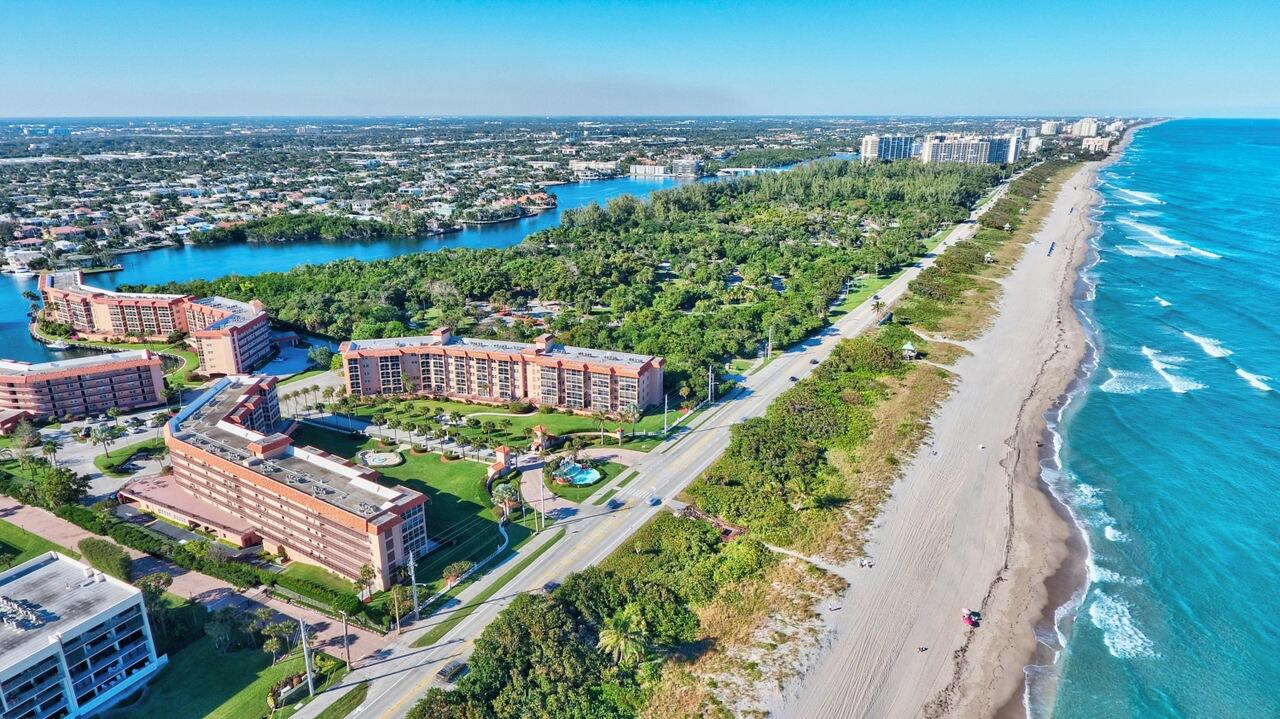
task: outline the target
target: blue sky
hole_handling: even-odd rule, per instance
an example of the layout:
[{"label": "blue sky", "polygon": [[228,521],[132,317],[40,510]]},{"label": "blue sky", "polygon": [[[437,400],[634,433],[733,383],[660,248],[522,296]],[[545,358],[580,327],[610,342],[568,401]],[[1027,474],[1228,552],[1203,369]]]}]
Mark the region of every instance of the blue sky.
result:
[{"label": "blue sky", "polygon": [[623,114],[1076,114],[1280,116],[1280,2],[1240,1],[935,2],[847,0],[843,2],[538,2],[369,1],[365,2],[106,1],[0,3],[0,117],[134,115]]}]

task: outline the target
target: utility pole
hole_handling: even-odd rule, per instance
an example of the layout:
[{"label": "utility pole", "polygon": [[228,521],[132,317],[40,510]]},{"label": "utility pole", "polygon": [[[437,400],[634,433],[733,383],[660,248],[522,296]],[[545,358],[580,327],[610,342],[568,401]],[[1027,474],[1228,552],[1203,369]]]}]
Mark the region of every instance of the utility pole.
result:
[{"label": "utility pole", "polygon": [[768,332],[768,337],[766,359],[771,359],[773,348],[773,328],[774,327],[770,326]]},{"label": "utility pole", "polygon": [[539,477],[539,494],[538,527],[539,531],[545,528],[545,479]]},{"label": "utility pole", "polygon": [[345,612],[341,612],[343,623],[343,641],[346,664],[347,670],[350,671],[351,667],[351,662],[349,644],[347,617],[347,613]]},{"label": "utility pole", "polygon": [[304,665],[306,669],[308,686],[310,696],[314,698],[314,681],[313,677],[309,646],[305,623],[302,619],[298,619],[301,632],[301,640],[304,656]]},{"label": "utility pole", "polygon": [[416,560],[413,550],[409,550],[409,569],[411,577],[411,585],[413,608],[413,615],[416,621],[419,608],[418,597],[418,587],[416,581]]},{"label": "utility pole", "polygon": [[664,427],[663,436],[665,440],[669,430],[668,425],[668,397],[669,393],[664,392],[663,403],[663,417]]},{"label": "utility pole", "polygon": [[708,372],[708,404],[714,403],[715,381],[714,365],[709,365]]}]

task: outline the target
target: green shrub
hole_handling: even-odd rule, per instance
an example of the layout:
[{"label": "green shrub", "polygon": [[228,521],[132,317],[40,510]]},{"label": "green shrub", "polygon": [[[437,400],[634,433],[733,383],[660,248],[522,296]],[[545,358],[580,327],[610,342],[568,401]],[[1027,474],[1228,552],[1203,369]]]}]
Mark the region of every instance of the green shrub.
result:
[{"label": "green shrub", "polygon": [[127,581],[131,580],[131,572],[132,560],[128,553],[120,546],[107,540],[90,537],[81,540],[78,545],[81,554],[90,565],[111,576]]}]

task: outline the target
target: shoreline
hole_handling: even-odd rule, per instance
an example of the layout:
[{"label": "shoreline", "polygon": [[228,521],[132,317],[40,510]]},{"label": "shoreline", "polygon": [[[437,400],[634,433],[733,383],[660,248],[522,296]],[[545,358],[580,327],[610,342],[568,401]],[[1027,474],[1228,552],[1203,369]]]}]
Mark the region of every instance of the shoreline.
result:
[{"label": "shoreline", "polygon": [[[1092,188],[1100,162],[1080,166],[1061,184],[1043,221],[1008,274],[998,280],[1004,289],[990,328],[976,339],[958,343],[971,352],[950,368],[955,376],[955,388],[930,419],[932,438],[906,467],[872,532],[867,553],[876,560],[872,572],[850,564],[839,573],[851,582],[842,604],[857,610],[830,615],[830,632],[813,666],[771,706],[778,716],[811,717],[882,716],[1021,716],[1024,669],[1038,646],[1035,630],[1048,608],[1050,617],[1084,577],[1075,526],[1065,509],[1040,487],[1048,412],[1065,404],[1065,393],[1079,374],[1086,340],[1074,306],[1079,271],[1091,249],[1088,238],[1095,230],[1089,210],[1098,199]],[[964,607],[981,609],[986,620],[978,631],[967,630],[958,619]]]}]

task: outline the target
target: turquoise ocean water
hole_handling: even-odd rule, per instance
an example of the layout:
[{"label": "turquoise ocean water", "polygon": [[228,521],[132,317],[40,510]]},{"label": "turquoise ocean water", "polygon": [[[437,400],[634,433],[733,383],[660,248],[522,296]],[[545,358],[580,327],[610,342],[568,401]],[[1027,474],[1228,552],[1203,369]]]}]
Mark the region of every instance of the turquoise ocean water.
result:
[{"label": "turquoise ocean water", "polygon": [[1092,372],[1063,413],[1059,428],[1061,471],[1047,470],[1046,477],[1082,525],[1090,550],[1088,588],[1060,612],[1063,638],[1056,703],[1046,706],[1032,680],[1027,700],[1033,715],[1067,719],[1102,717],[1280,717],[1280,355],[1280,122],[1183,120],[1140,130],[1122,159],[1101,173],[1097,263],[1085,275],[1080,310],[1093,334]]}]

